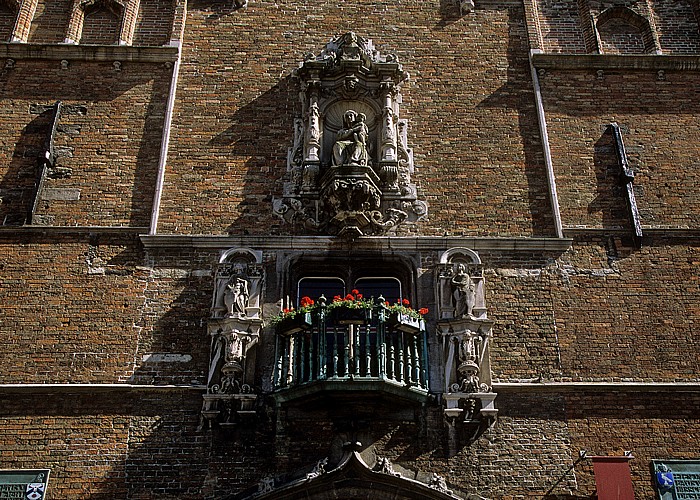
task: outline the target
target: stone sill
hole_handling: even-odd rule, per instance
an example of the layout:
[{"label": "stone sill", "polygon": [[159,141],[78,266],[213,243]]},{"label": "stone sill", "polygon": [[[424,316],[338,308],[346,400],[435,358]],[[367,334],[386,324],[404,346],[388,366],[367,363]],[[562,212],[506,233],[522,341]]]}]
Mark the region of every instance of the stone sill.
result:
[{"label": "stone sill", "polygon": [[146,248],[192,248],[225,249],[235,247],[250,247],[262,250],[307,250],[311,248],[318,251],[347,250],[382,252],[431,250],[463,247],[478,251],[539,252],[546,251],[563,252],[569,249],[574,240],[566,238],[534,238],[520,237],[516,238],[496,237],[400,237],[365,236],[350,241],[335,237],[321,236],[248,236],[184,235],[151,235],[143,234],[140,239]]},{"label": "stone sill", "polygon": [[0,42],[0,59],[10,58],[16,60],[36,59],[55,60],[82,61],[106,62],[121,61],[153,63],[175,62],[178,56],[178,48],[170,46],[147,47],[145,46],[139,47],[120,45],[90,45],[56,44],[36,44]]},{"label": "stone sill", "polygon": [[557,54],[531,53],[532,64],[538,69],[579,70],[654,70],[700,71],[700,56],[690,55],[658,55],[654,54],[634,55],[588,54]]}]

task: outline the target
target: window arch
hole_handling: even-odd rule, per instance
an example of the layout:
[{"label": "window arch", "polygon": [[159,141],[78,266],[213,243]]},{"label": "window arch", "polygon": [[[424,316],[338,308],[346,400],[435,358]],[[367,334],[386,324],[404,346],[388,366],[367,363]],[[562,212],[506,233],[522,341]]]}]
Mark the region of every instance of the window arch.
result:
[{"label": "window arch", "polygon": [[596,24],[600,45],[601,53],[620,54],[630,54],[653,53],[656,48],[652,29],[649,20],[626,7],[616,6],[605,10],[598,17]]},{"label": "window arch", "polygon": [[322,294],[330,301],[337,295],[343,296],[356,289],[366,298],[377,298],[381,297],[390,302],[395,302],[399,299],[407,298],[413,302],[414,275],[413,266],[401,258],[383,259],[356,257],[335,259],[327,256],[317,258],[306,256],[289,263],[287,288],[287,305],[296,307],[303,296],[308,296],[315,300]]}]

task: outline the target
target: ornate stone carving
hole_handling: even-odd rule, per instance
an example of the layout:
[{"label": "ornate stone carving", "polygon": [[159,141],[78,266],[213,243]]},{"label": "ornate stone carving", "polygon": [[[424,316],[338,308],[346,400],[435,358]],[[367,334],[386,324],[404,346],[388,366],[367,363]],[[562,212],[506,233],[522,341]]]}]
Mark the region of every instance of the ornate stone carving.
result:
[{"label": "ornate stone carving", "polygon": [[256,392],[253,386],[255,352],[262,324],[260,317],[260,298],[264,276],[260,253],[247,249],[232,249],[222,254],[216,276],[209,331],[211,341],[209,370],[207,380],[207,392],[204,396],[202,414],[206,425],[216,422],[220,425],[236,425],[255,415]]},{"label": "ornate stone carving", "polygon": [[408,77],[394,55],[381,55],[370,41],[350,32],[332,39],[318,56],[308,54],[295,74],[301,81],[302,116],[295,119],[293,144],[288,153],[288,172],[283,197],[273,200],[274,213],[305,231],[352,236],[387,233],[403,222],[416,221],[427,214],[427,203],[418,200],[416,186],[410,181],[414,169],[412,152],[407,143],[407,121],[399,118],[400,86]]},{"label": "ornate stone carving", "polygon": [[496,394],[492,392],[489,347],[493,322],[487,318],[484,296],[484,285],[480,260],[476,252],[461,248],[454,248],[442,253],[438,269],[437,284],[439,313],[438,330],[443,346],[445,415],[451,427],[450,438],[450,448],[456,448],[456,424],[472,428],[472,438],[476,437],[494,421],[497,411],[494,406]]}]

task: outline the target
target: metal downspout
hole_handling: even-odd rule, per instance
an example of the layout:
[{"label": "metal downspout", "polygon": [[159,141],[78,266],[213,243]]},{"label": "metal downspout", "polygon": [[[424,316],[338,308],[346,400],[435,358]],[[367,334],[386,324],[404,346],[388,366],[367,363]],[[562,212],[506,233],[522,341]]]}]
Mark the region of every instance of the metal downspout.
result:
[{"label": "metal downspout", "polygon": [[174,63],[167,105],[164,122],[164,128],[161,145],[157,179],[150,226],[149,235],[156,235],[165,174],[165,169],[167,161],[169,143],[173,112],[175,101],[179,70],[182,53],[182,35],[179,40],[171,42],[171,46],[173,45],[177,46],[178,50],[176,59]]},{"label": "metal downspout", "polygon": [[530,50],[529,59],[537,109],[538,121],[547,173],[550,201],[552,206],[556,235],[559,238],[563,238],[563,232],[555,179],[547,129],[546,120],[537,71],[532,61],[532,55],[539,51]]}]

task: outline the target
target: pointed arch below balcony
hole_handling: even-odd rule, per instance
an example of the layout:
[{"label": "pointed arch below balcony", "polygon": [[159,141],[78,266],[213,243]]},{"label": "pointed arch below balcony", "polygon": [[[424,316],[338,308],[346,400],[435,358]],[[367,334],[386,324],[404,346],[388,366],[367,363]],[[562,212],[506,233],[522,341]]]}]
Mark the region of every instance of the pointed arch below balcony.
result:
[{"label": "pointed arch below balcony", "polygon": [[[430,484],[415,479],[409,478],[396,471],[388,460],[379,460],[372,468],[365,462],[358,451],[346,450],[339,463],[331,469],[325,460],[319,461],[314,468],[303,477],[285,482],[272,478],[263,479],[254,491],[226,497],[220,500],[289,500],[303,498],[307,500],[327,500],[345,498],[371,498],[375,500],[456,500],[464,497],[455,495],[447,486],[443,478],[434,474],[423,474]],[[472,499],[482,498],[475,495],[471,495],[465,498]],[[419,475],[411,472],[414,476]]]}]

